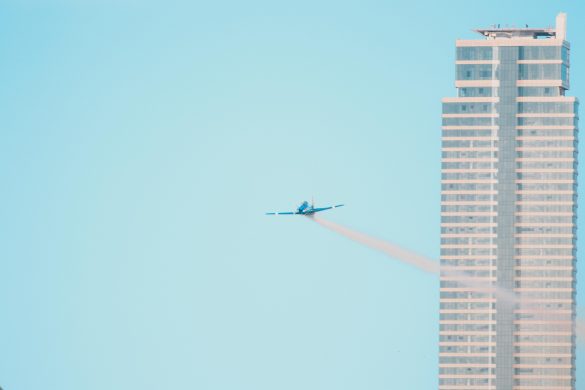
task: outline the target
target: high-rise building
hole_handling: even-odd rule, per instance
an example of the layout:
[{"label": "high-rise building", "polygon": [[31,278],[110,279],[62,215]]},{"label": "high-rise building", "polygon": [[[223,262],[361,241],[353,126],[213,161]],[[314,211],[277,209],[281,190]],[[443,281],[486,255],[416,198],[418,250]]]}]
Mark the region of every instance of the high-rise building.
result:
[{"label": "high-rise building", "polygon": [[[575,298],[577,166],[577,98],[566,96],[569,85],[569,44],[566,40],[566,14],[558,14],[555,28],[511,28],[498,26],[475,30],[484,38],[456,41],[456,79],[457,97],[443,99],[441,225],[441,257],[439,390],[575,390]],[[501,294],[479,286],[492,285],[510,294]],[[473,277],[474,283],[463,281]]]}]

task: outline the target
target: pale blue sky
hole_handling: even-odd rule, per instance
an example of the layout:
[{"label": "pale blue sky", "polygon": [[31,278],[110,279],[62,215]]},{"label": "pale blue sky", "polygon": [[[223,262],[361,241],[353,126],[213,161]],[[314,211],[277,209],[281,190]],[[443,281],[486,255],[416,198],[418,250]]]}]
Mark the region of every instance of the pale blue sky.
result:
[{"label": "pale blue sky", "polygon": [[[344,203],[348,206],[327,214],[333,220],[437,258],[439,252],[440,98],[454,95],[454,39],[474,36],[470,29],[496,23],[538,26],[552,25],[559,10],[567,12],[572,54],[571,95],[585,97],[585,5],[575,1],[432,1],[216,2],[59,0],[54,1],[8,0],[0,4],[0,178],[1,184],[0,267],[0,385],[6,390],[126,390],[130,389],[271,390],[434,389],[437,382],[438,280],[344,239],[302,218],[268,218],[264,211],[287,209],[314,195],[317,204]],[[584,354],[580,348],[578,386],[585,382]],[[579,272],[579,301],[585,293],[584,271]]]}]

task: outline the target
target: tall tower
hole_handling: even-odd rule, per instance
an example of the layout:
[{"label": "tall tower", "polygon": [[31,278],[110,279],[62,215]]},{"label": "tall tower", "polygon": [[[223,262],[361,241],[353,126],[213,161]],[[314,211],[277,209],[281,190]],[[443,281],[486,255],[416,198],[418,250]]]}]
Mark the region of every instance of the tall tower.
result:
[{"label": "tall tower", "polygon": [[[441,233],[440,347],[439,390],[575,390],[575,302],[577,159],[577,98],[566,96],[569,85],[569,44],[566,40],[566,14],[558,14],[555,28],[495,28],[475,30],[484,37],[476,40],[456,40],[456,79],[457,97],[443,99],[442,154]],[[465,277],[472,277],[484,285],[492,285],[510,294],[502,295],[461,282]],[[452,268],[458,269],[457,273],[445,271]]]}]

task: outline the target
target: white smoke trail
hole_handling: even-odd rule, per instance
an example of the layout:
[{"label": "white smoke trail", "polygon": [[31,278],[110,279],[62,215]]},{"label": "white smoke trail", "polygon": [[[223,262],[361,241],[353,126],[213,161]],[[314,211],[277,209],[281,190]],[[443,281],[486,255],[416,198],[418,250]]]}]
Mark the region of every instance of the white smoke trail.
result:
[{"label": "white smoke trail", "polygon": [[[446,276],[460,284],[482,293],[493,294],[498,298],[510,304],[522,304],[523,308],[538,304],[538,300],[519,299],[514,292],[506,289],[500,288],[450,266],[441,266],[439,262],[381,239],[375,238],[336,223],[314,216],[310,216],[311,220],[328,229],[361,244],[382,252],[391,257],[404,263],[409,264],[427,273]],[[560,318],[567,317],[565,313],[549,310],[535,310],[530,313],[536,319],[542,320],[554,326],[556,330],[571,330],[574,322],[559,320]],[[579,341],[585,342],[585,321],[577,319],[575,326]],[[558,318],[552,321],[551,318]]]},{"label": "white smoke trail", "polygon": [[444,265],[442,267],[438,262],[427,257],[401,247],[384,240],[378,239],[327,220],[321,218],[313,217],[311,219],[320,225],[364,245],[380,251],[388,255],[393,258],[414,266],[428,273],[439,275],[441,273],[447,276],[461,284],[474,289],[483,293],[493,294],[507,301],[513,302],[517,299],[514,294],[470,275],[455,268]]}]

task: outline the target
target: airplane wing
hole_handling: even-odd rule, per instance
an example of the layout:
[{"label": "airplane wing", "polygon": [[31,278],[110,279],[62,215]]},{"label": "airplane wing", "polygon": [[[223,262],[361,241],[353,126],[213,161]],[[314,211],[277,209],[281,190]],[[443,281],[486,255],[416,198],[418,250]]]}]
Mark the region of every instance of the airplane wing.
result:
[{"label": "airplane wing", "polygon": [[336,208],[344,206],[343,204],[340,204],[338,205],[326,207],[318,208],[313,209],[314,212],[318,212],[334,208]]},{"label": "airplane wing", "polygon": [[292,215],[296,213],[294,212],[270,212],[266,213],[266,215]]}]

